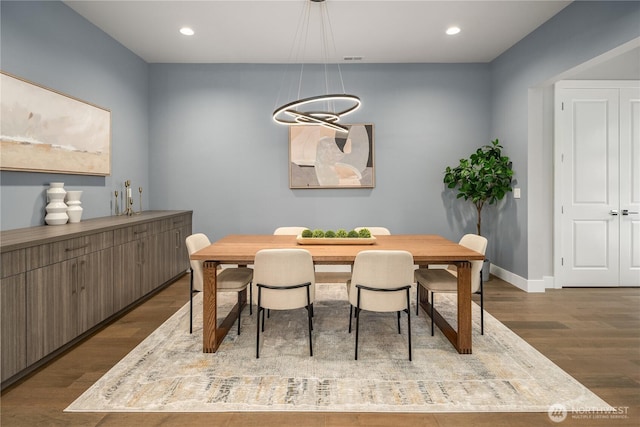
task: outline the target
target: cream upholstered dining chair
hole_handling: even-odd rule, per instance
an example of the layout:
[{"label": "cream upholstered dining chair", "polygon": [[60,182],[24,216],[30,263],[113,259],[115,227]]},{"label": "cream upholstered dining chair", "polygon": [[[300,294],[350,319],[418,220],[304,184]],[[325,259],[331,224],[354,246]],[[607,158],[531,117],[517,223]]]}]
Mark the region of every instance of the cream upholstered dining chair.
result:
[{"label": "cream upholstered dining chair", "polygon": [[373,236],[380,235],[391,235],[391,234],[390,230],[384,227],[357,227],[353,229],[358,233],[361,229],[365,228],[369,230]]},{"label": "cream upholstered dining chair", "polygon": [[350,304],[349,323],[349,333],[351,333],[351,325],[353,314],[353,308],[355,307],[356,328],[355,347],[355,360],[358,360],[358,348],[360,313],[363,310],[381,312],[397,312],[398,331],[400,335],[400,321],[401,311],[407,312],[409,361],[412,361],[411,338],[410,303],[410,291],[413,281],[414,264],[413,257],[409,252],[397,250],[366,250],[358,253],[354,261],[352,278],[347,282],[347,291]]},{"label": "cream upholstered dining chair", "polygon": [[286,226],[284,227],[280,227],[276,228],[273,234],[276,235],[300,235],[303,231],[309,229],[306,227],[290,226]]},{"label": "cream upholstered dining chair", "polygon": [[[422,268],[415,270],[415,278],[417,287],[416,296],[416,310],[420,309],[419,308],[421,286],[425,288],[430,296],[431,308],[430,312],[431,322],[431,335],[434,335],[433,309],[435,300],[434,293],[457,293],[457,273],[455,265],[451,265],[444,269],[434,269]],[[481,319],[481,334],[484,334],[483,284],[482,277],[483,260],[471,261],[472,266],[471,271],[471,293],[480,293]],[[474,234],[466,234],[460,239],[459,244],[484,255],[486,251],[487,243],[487,239],[481,236]]]},{"label": "cream upholstered dining chair", "polygon": [[[300,236],[303,231],[308,229],[307,227],[297,226],[282,226],[284,227],[279,227],[274,230],[273,235],[293,235],[298,236],[299,234]],[[267,316],[271,315],[269,310],[267,310],[267,311]]]},{"label": "cream upholstered dining chair", "polygon": [[[251,302],[251,283],[253,276],[253,269],[244,267],[224,268],[221,272],[217,274],[217,292],[236,292],[238,295],[238,303],[240,303],[240,292],[249,287]],[[190,286],[190,333],[192,333],[193,325],[193,294],[203,290],[203,261],[194,260],[190,260],[190,269],[191,273]],[[186,238],[186,245],[189,255],[194,253],[210,245],[210,241],[206,235],[202,233],[197,233],[191,235]],[[241,309],[238,312],[238,335],[240,335],[240,327]],[[250,313],[252,312],[250,301],[249,303]]]},{"label": "cream upholstered dining chair", "polygon": [[309,341],[310,356],[313,356],[312,329],[313,304],[315,297],[315,276],[313,260],[310,252],[304,249],[262,249],[256,253],[254,261],[254,273],[253,280],[257,289],[255,300],[257,312],[256,358],[259,358],[260,350],[260,332],[264,330],[265,319],[264,314],[265,309],[274,310],[287,310],[305,307],[308,313]]}]

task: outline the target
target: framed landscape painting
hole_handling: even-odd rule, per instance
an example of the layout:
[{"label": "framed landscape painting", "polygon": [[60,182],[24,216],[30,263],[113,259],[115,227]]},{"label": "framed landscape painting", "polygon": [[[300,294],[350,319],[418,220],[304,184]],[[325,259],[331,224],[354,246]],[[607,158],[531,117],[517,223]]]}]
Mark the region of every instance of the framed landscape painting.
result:
[{"label": "framed landscape painting", "polygon": [[0,86],[2,90],[0,105],[0,169],[5,170],[75,174],[106,176],[111,174],[111,111],[2,72],[0,76]]},{"label": "framed landscape painting", "polygon": [[317,125],[289,126],[289,150],[290,188],[295,189],[340,188],[373,188],[375,184],[374,153],[374,124],[351,124],[346,126],[349,132],[345,133]]}]

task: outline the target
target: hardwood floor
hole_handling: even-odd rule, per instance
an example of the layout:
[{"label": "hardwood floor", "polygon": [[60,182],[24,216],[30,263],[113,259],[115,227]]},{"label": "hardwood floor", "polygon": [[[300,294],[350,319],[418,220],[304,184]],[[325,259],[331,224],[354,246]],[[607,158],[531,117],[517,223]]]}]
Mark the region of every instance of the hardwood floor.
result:
[{"label": "hardwood floor", "polygon": [[[196,426],[321,426],[325,427],[366,426],[521,426],[557,425],[566,426],[640,426],[640,288],[547,290],[545,294],[527,294],[495,277],[485,284],[485,309],[579,381],[620,411],[616,418],[591,413],[571,414],[561,423],[553,423],[546,413],[448,413],[426,414],[334,413],[197,413],[192,414],[142,413],[63,413],[67,406],[187,301],[189,285],[187,275],[20,382],[2,392],[0,419],[1,426]],[[322,273],[320,281],[342,281],[344,274]],[[425,321],[426,315],[421,313],[420,320]]]}]

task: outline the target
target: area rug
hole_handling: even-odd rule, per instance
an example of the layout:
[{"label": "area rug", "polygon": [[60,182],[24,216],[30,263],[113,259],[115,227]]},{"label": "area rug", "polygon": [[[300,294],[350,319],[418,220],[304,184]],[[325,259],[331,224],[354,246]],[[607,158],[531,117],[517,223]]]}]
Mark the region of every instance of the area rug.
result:
[{"label": "area rug", "polygon": [[[416,318],[414,305],[412,315],[413,361],[408,360],[406,333],[406,314],[401,319],[402,334],[398,334],[396,313],[362,313],[360,337],[359,360],[354,360],[354,333],[348,334],[349,307],[344,284],[317,284],[317,294],[314,306],[313,357],[309,356],[306,310],[272,311],[261,339],[260,359],[255,358],[256,334],[256,315],[250,316],[247,307],[243,313],[240,336],[235,325],[215,354],[202,354],[202,295],[195,296],[194,333],[189,335],[189,305],[185,305],[68,407],[65,411],[116,412],[212,412],[235,411],[420,412],[547,412],[552,405],[607,410],[611,407],[490,315],[485,312],[485,335],[479,335],[479,306],[473,305],[473,355],[459,355],[437,328],[435,336],[431,337],[429,318],[423,311]],[[438,295],[437,306],[446,319],[455,319],[456,296]],[[235,294],[219,294],[221,312],[228,311],[235,300]]]}]

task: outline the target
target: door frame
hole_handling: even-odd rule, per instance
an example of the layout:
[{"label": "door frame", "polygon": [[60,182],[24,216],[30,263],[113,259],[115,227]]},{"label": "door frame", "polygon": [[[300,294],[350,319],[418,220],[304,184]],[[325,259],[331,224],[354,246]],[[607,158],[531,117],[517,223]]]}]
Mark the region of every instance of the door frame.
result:
[{"label": "door frame", "polygon": [[554,281],[555,288],[562,288],[563,277],[562,260],[562,178],[562,157],[565,141],[561,138],[560,119],[559,115],[561,111],[558,101],[559,97],[558,92],[563,89],[611,89],[634,88],[640,87],[640,80],[559,80],[554,85],[554,122],[553,126],[554,132],[554,199],[553,219],[554,229],[553,247]]}]

